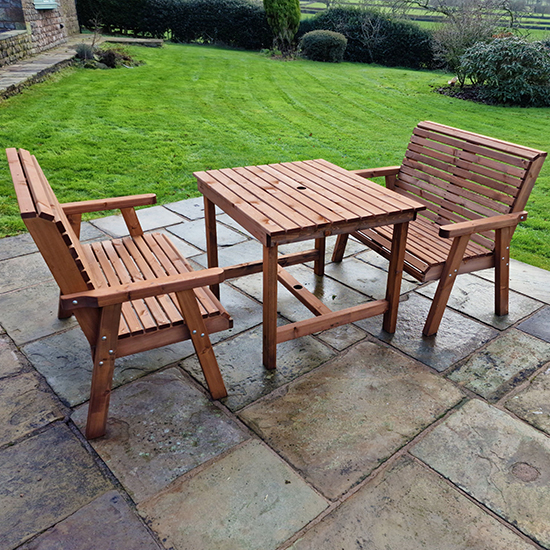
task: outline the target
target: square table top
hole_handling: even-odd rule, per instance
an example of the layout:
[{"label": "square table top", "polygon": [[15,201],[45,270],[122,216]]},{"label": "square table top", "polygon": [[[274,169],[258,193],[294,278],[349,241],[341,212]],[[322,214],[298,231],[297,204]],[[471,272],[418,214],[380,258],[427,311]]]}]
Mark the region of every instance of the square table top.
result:
[{"label": "square table top", "polygon": [[417,212],[424,209],[423,205],[322,159],[197,172],[198,189],[209,200],[221,208],[266,246],[270,246],[342,233],[348,233],[359,229],[414,220]]}]

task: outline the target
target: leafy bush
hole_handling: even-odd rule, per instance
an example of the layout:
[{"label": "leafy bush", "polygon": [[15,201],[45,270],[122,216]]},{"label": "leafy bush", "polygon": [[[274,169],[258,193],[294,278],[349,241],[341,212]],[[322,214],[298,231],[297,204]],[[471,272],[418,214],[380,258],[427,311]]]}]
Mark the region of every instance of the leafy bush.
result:
[{"label": "leafy bush", "polygon": [[221,43],[240,48],[256,50],[271,46],[273,36],[268,25],[264,8],[260,3],[250,0],[185,0],[174,2],[174,17],[172,23],[172,39],[179,42]]},{"label": "leafy bush", "polygon": [[433,39],[431,33],[410,22],[396,20],[384,14],[368,9],[352,7],[338,7],[329,9],[302,23],[298,34],[300,36],[312,30],[323,29],[341,33],[347,38],[348,42],[344,60],[367,63],[376,63],[387,66],[399,66],[417,69],[422,68],[430,68],[433,64]]},{"label": "leafy bush", "polygon": [[321,30],[315,30],[307,33],[302,36],[300,43],[300,50],[302,55],[310,60],[328,62],[342,62],[347,43],[347,39],[343,34],[331,31]]},{"label": "leafy bush", "polygon": [[259,49],[271,46],[273,37],[266,18],[265,11],[259,0],[77,0],[77,8],[80,25],[93,30],[99,23],[105,32],[120,31],[137,35],[162,38],[170,33],[175,41],[182,42],[222,43],[232,46],[247,49]]},{"label": "leafy bush", "polygon": [[488,101],[527,106],[550,106],[550,54],[541,42],[529,42],[517,37],[510,36],[496,39],[489,43],[479,43],[468,49],[462,58],[459,75],[462,84],[468,77],[474,85],[481,87],[482,96]]},{"label": "leafy bush", "polygon": [[273,45],[275,49],[279,49],[286,58],[293,50],[293,43],[294,37],[299,27],[301,16],[300,5],[299,0],[263,0],[263,4],[266,12],[268,23],[274,35],[274,41]]}]

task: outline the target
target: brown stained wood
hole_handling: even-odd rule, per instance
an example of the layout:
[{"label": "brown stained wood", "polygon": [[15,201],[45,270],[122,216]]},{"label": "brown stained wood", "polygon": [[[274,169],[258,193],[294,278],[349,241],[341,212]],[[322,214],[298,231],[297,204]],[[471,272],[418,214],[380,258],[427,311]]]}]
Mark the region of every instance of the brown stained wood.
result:
[{"label": "brown stained wood", "polygon": [[136,195],[132,196],[107,198],[103,199],[82,201],[67,203],[61,203],[61,207],[68,216],[76,214],[90,213],[116,209],[131,208],[139,206],[151,205],[156,203],[156,195],[149,192],[149,194]]},{"label": "brown stained wood", "polygon": [[383,329],[392,335],[396,330],[398,309],[400,294],[403,265],[406,248],[406,243],[408,227],[408,223],[394,224],[390,262],[388,272],[386,295],[386,300],[388,304],[388,310],[385,312],[383,322]]},{"label": "brown stained wood", "polygon": [[454,238],[451,248],[448,259],[442,272],[440,281],[433,299],[424,327],[423,332],[424,336],[431,336],[437,333],[442,318],[460,266],[467,243],[468,245],[469,235]]},{"label": "brown stained wood", "polygon": [[495,311],[496,315],[507,315],[509,311],[509,274],[510,246],[511,238],[515,227],[506,226],[508,227],[499,228],[496,232],[495,247]]},{"label": "brown stained wood", "polygon": [[217,362],[203,319],[198,307],[194,292],[191,290],[177,292],[177,299],[184,316],[187,325],[191,333],[191,338],[211,395],[213,399],[219,399],[227,396],[227,392]]},{"label": "brown stained wood", "polygon": [[24,172],[16,148],[10,148],[6,150],[9,167],[12,178],[21,216],[22,218],[37,217],[38,213],[28,186]]},{"label": "brown stained wood", "polygon": [[308,290],[296,279],[285,270],[279,266],[278,271],[278,281],[315,315],[319,315],[332,312],[332,311]]},{"label": "brown stained wood", "polygon": [[132,208],[122,208],[121,212],[130,234],[133,237],[135,237],[143,235],[143,230],[138,219],[136,211]]},{"label": "brown stained wood", "polygon": [[[346,219],[345,215],[346,213],[335,207],[335,205],[325,197],[316,195],[314,199],[303,193],[300,193],[300,201],[303,206],[308,209],[306,215],[308,216],[314,213],[310,221],[314,223],[322,225],[341,222]],[[279,172],[268,165],[261,165],[259,166],[247,167],[241,170],[246,170],[270,183],[277,182],[278,188],[281,193],[281,198],[284,199],[283,193],[288,196],[296,196],[298,183],[292,177],[288,177],[284,174]]]},{"label": "brown stained wood", "polygon": [[446,238],[450,238],[462,235],[468,235],[479,232],[486,231],[490,229],[495,230],[507,227],[515,226],[522,221],[525,221],[527,217],[527,211],[520,212],[471,221],[448,225],[440,227],[439,232],[440,236]]},{"label": "brown stained wood", "polygon": [[[220,266],[219,265],[217,246],[217,224],[215,210],[215,206],[205,195],[204,200],[205,224],[207,252],[207,266],[211,268]],[[210,285],[210,289],[218,300],[220,297],[220,287],[218,284]]]},{"label": "brown stained wood", "polygon": [[24,171],[29,189],[32,196],[38,217],[50,221],[56,218],[51,206],[49,198],[43,186],[38,172],[37,172],[35,164],[29,152],[25,150],[21,149],[19,153],[20,160]]},{"label": "brown stained wood", "polygon": [[314,271],[315,275],[319,276],[323,276],[325,271],[325,258],[326,242],[326,238],[322,237],[315,240],[315,247],[318,252],[318,256],[314,263]]},{"label": "brown stained wood", "polygon": [[118,338],[118,328],[120,321],[121,307],[119,303],[102,309],[97,340],[93,354],[94,363],[86,429],[86,438],[92,439],[105,435],[112,383]]},{"label": "brown stained wood", "polygon": [[387,311],[388,305],[386,300],[378,300],[372,302],[321,315],[317,317],[293,323],[278,327],[277,332],[277,342],[280,343],[293,339],[358,321],[367,318],[385,313]]},{"label": "brown stained wood", "polygon": [[367,178],[380,177],[395,176],[399,173],[400,166],[392,166],[388,167],[384,167],[369,169],[365,169],[353,170],[349,171],[361,177]]},{"label": "brown stained wood", "polygon": [[276,369],[277,345],[277,278],[278,265],[277,260],[278,248],[276,245],[271,247],[264,247],[263,252],[263,365],[269,370]]},{"label": "brown stained wood", "polygon": [[347,234],[340,234],[337,238],[332,257],[332,262],[338,263],[342,261],[347,243],[349,235]]},{"label": "brown stained wood", "polygon": [[547,155],[543,154],[534,160],[534,161],[516,198],[516,201],[511,210],[514,212],[520,211],[524,209],[533,187]]}]

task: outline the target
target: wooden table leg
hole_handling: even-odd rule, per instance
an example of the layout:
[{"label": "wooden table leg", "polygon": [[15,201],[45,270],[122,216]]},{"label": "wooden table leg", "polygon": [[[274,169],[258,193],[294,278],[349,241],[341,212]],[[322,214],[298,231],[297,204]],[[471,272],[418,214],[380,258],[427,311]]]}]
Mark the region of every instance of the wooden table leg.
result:
[{"label": "wooden table leg", "polygon": [[[205,226],[207,250],[207,257],[208,267],[219,267],[218,259],[217,238],[217,232],[215,210],[215,204],[209,200],[206,196],[204,196]],[[210,289],[217,298],[220,299],[220,284],[210,285]]]},{"label": "wooden table leg", "polygon": [[398,309],[400,295],[402,275],[406,246],[406,241],[408,229],[408,222],[395,224],[393,230],[390,264],[389,263],[386,297],[389,307],[383,318],[383,329],[387,332],[393,334],[396,329]]},{"label": "wooden table leg", "polygon": [[278,245],[268,247],[264,246],[263,253],[263,363],[266,369],[276,369],[277,333],[277,287],[278,279],[277,275],[278,265]]},{"label": "wooden table leg", "polygon": [[318,252],[319,256],[317,260],[315,260],[314,265],[314,273],[319,276],[324,276],[325,264],[325,258],[326,238],[322,237],[315,240],[315,248]]}]

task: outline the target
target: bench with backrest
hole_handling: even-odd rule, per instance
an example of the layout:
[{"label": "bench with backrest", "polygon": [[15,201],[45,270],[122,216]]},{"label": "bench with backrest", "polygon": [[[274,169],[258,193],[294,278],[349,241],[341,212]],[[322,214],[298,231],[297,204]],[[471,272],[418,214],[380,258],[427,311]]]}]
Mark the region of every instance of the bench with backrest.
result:
[{"label": "bench with backrest", "polygon": [[[546,156],[544,152],[428,121],[418,124],[413,133],[401,165],[392,167],[358,170],[354,173],[366,178],[385,177],[386,187],[425,204],[427,208],[409,227],[404,270],[421,282],[440,279],[423,331],[426,336],[436,334],[457,274],[495,267],[495,311],[497,315],[506,315],[508,311],[509,279],[509,245],[517,224],[526,219],[525,205]],[[391,255],[392,227],[381,227],[353,233],[354,237],[387,258]],[[340,235],[333,254],[333,261],[342,261],[348,235]]]},{"label": "bench with backrest", "polygon": [[[163,346],[188,339],[192,340],[212,397],[217,399],[227,395],[208,334],[230,328],[233,320],[206,286],[223,282],[224,270],[216,268],[195,272],[164,233],[144,234],[133,207],[156,203],[156,196],[151,194],[59,204],[35,157],[27,151],[10,148],[6,151],[22,218],[60,289],[59,318],[74,314],[92,349],[93,368],[86,434],[91,439],[105,434],[115,358]],[[79,239],[81,217],[83,213],[120,208],[131,234],[127,237],[84,244]]]}]

